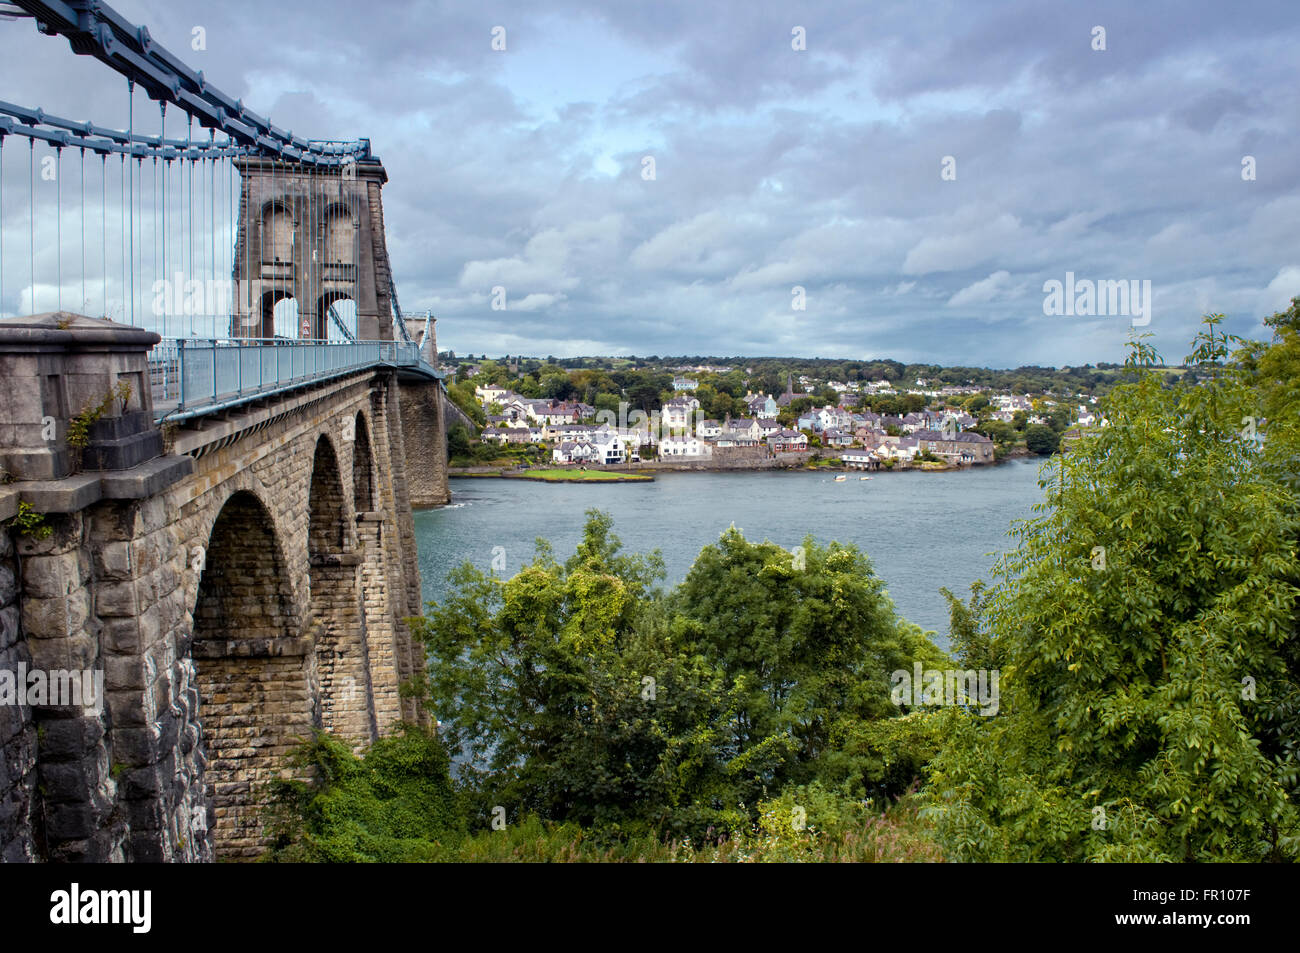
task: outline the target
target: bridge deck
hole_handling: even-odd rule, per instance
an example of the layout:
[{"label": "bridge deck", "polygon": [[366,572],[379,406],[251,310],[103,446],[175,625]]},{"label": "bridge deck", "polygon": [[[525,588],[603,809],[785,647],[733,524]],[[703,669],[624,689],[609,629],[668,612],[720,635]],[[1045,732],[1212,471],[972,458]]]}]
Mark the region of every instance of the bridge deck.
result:
[{"label": "bridge deck", "polygon": [[417,344],[391,341],[331,341],[300,339],[229,339],[165,338],[148,355],[155,416],[159,419],[177,420],[200,416],[318,381],[374,367],[397,367],[421,377],[440,379],[445,376],[422,359]]}]

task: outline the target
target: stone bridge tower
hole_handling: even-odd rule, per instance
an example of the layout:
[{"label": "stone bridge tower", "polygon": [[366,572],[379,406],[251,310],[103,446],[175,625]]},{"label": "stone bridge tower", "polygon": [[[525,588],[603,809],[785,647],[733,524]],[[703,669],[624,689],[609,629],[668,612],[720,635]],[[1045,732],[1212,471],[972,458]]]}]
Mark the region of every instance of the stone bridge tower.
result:
[{"label": "stone bridge tower", "polygon": [[[381,190],[388,177],[379,159],[366,159],[335,169],[313,169],[272,159],[248,157],[236,161],[241,175],[240,205],[233,276],[236,293],[230,336],[238,338],[270,338],[278,336],[322,339],[330,336],[330,308],[347,315],[352,310],[338,307],[349,300],[355,304],[357,339],[394,340],[390,266],[385,241]],[[291,324],[286,317],[295,310],[280,303],[296,305],[296,321]]]},{"label": "stone bridge tower", "polygon": [[[316,169],[266,158],[246,157],[235,161],[241,173],[240,206],[233,278],[235,293],[230,332],[232,338],[340,339],[334,317],[347,326],[355,307],[355,337],[359,340],[396,340],[391,271],[386,245],[381,191],[388,177],[379,159],[371,157],[333,169]],[[449,503],[445,433],[448,410],[459,416],[440,381],[409,374],[402,379],[400,389],[410,481],[410,503],[416,507]],[[425,337],[424,361],[436,366],[436,336],[420,323],[410,331],[415,340]]]}]

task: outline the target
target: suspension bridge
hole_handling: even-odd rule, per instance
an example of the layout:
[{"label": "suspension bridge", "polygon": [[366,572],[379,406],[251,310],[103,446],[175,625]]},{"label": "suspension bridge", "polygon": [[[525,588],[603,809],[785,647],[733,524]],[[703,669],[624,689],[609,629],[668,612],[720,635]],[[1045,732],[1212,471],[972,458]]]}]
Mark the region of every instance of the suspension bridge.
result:
[{"label": "suspension bridge", "polygon": [[0,99],[0,532],[0,671],[103,672],[103,697],[70,704],[50,697],[0,711],[0,859],[163,861],[254,857],[266,843],[263,810],[268,783],[291,770],[287,757],[297,739],[324,728],[360,747],[423,712],[398,687],[424,667],[405,620],[421,610],[412,507],[446,502],[445,392],[431,313],[408,325],[399,304],[385,239],[382,195],[388,176],[368,139],[305,139],[272,124],[99,0],[0,3],[0,30],[33,30],[33,40],[100,60],[108,83],[121,82],[126,122],[106,125]]}]

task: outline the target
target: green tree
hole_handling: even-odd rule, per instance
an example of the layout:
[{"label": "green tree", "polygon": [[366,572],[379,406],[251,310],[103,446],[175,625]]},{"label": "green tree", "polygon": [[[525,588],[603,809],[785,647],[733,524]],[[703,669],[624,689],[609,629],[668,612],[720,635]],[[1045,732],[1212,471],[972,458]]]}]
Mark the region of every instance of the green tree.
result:
[{"label": "green tree", "polygon": [[977,581],[970,586],[971,595],[968,603],[964,603],[945,587],[941,587],[939,591],[949,605],[950,619],[949,647],[951,653],[963,669],[984,669],[988,670],[1000,668],[1002,659],[994,649],[993,641],[984,616],[989,594],[983,581]]},{"label": "green tree", "polygon": [[738,402],[725,392],[719,392],[708,405],[701,404],[706,407],[709,418],[721,421],[729,414],[736,416],[742,416],[734,411]]},{"label": "green tree", "polygon": [[[623,557],[608,516],[592,511],[575,555],[564,564],[556,563],[548,544],[539,539],[537,557],[508,580],[465,564],[449,574],[453,594],[412,625],[414,633],[426,643],[433,661],[423,686],[431,710],[444,721],[443,735],[452,751],[466,759],[461,774],[480,813],[495,804],[557,820],[622,824],[657,822],[677,802],[678,776],[661,768],[670,744],[707,719],[695,709],[713,702],[706,683],[688,660],[676,659],[663,642],[662,627],[638,628],[654,583],[663,573],[660,557]],[[646,676],[656,679],[653,698],[643,697]]]},{"label": "green tree", "polygon": [[868,560],[851,547],[805,543],[799,556],[769,543],[749,543],[734,529],[703,550],[683,584],[665,598],[654,585],[664,572],[660,558],[622,556],[608,516],[592,510],[575,555],[561,565],[540,539],[536,558],[507,580],[465,564],[451,574],[452,594],[412,625],[430,651],[429,673],[418,688],[443,724],[443,738],[460,760],[473,814],[500,803],[515,812],[621,832],[701,833],[710,825],[733,832],[748,829],[758,802],[790,784],[822,783],[829,789],[884,799],[902,794],[922,770],[933,742],[917,743],[918,756],[899,754],[911,729],[881,726],[901,713],[889,700],[891,671],[945,659],[918,628],[899,620]]},{"label": "green tree", "polygon": [[453,459],[468,457],[471,452],[471,443],[470,434],[463,424],[455,424],[448,430],[447,443],[447,449],[448,457]]},{"label": "green tree", "polygon": [[1017,434],[1012,426],[1004,421],[990,419],[981,422],[974,430],[988,437],[1000,445],[1008,445],[1016,442]]},{"label": "green tree", "polygon": [[1051,427],[1039,424],[1032,424],[1027,427],[1025,433],[1025,440],[1027,449],[1034,453],[1041,455],[1051,455],[1057,451],[1061,436]]},{"label": "green tree", "polygon": [[648,414],[661,408],[661,397],[659,389],[652,383],[643,381],[628,391],[628,399],[632,409],[639,409]]},{"label": "green tree", "polygon": [[[933,764],[927,808],[952,856],[958,859],[1166,861],[1295,860],[1300,856],[1300,833],[1294,800],[1297,767],[1277,739],[1277,699],[1295,697],[1294,673],[1286,663],[1295,638],[1295,499],[1267,470],[1256,444],[1242,437],[1240,422],[1259,397],[1234,374],[1224,372],[1204,387],[1166,389],[1153,369],[1155,351],[1138,339],[1128,363],[1136,382],[1116,387],[1102,402],[1111,426],[1092,432],[1045,466],[1046,503],[1017,529],[1018,548],[999,563],[986,617],[995,650],[1002,659],[1001,713],[992,719],[949,712],[948,742]],[[1227,347],[1212,315],[1188,359],[1198,363],[1222,361]]]},{"label": "green tree", "polygon": [[463,383],[455,383],[447,386],[447,393],[452,402],[472,421],[480,427],[486,424],[486,416],[474,393],[474,385],[468,382]]},{"label": "green tree", "polygon": [[539,388],[542,396],[548,398],[556,400],[569,400],[575,395],[576,391],[568,373],[562,371],[543,374],[539,381]]},{"label": "green tree", "polygon": [[471,381],[476,385],[494,384],[500,386],[506,385],[508,381],[508,375],[506,367],[494,360],[484,360],[478,365],[478,369]]},{"label": "green tree", "polygon": [[911,668],[913,661],[934,662],[944,657],[915,626],[899,620],[869,560],[854,547],[833,543],[821,548],[810,537],[793,553],[771,543],[749,543],[734,526],[699,554],[688,575],[669,600],[673,629],[685,652],[718,666],[736,697],[722,743],[723,751],[735,753],[726,764],[726,775],[734,780],[729,796],[752,804],[764,791],[815,780],[858,796],[900,794],[879,787],[887,771],[872,745],[871,722],[899,714],[889,697],[891,672]]},{"label": "green tree", "polygon": [[1059,434],[1068,429],[1071,423],[1072,417],[1069,407],[1062,404],[1058,404],[1051,411],[1048,416],[1048,422],[1052,430]]}]

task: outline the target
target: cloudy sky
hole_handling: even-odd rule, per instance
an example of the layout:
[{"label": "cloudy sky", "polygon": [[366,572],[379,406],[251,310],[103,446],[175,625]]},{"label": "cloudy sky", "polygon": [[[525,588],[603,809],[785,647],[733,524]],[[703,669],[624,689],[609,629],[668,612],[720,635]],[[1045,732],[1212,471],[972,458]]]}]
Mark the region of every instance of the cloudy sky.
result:
[{"label": "cloudy sky", "polygon": [[[1053,279],[1150,280],[1154,298],[1147,330],[1166,359],[1181,360],[1201,313],[1223,311],[1233,333],[1263,335],[1260,320],[1300,293],[1300,14],[1295,2],[893,2],[806,4],[762,0],[601,4],[580,0],[491,3],[117,1],[114,5],[222,88],[283,127],[313,138],[369,138],[391,176],[384,197],[389,246],[403,307],[437,314],[440,346],[463,353],[788,355],[912,360],[1004,366],[1122,360],[1130,316],[1044,315],[1044,283]],[[124,125],[125,83],[114,72],[21,21],[0,22],[0,98],[110,125]],[[191,50],[194,27],[203,27],[207,49]],[[496,287],[505,288],[505,311],[491,308]],[[505,50],[493,50],[494,27],[504,27]]]}]

